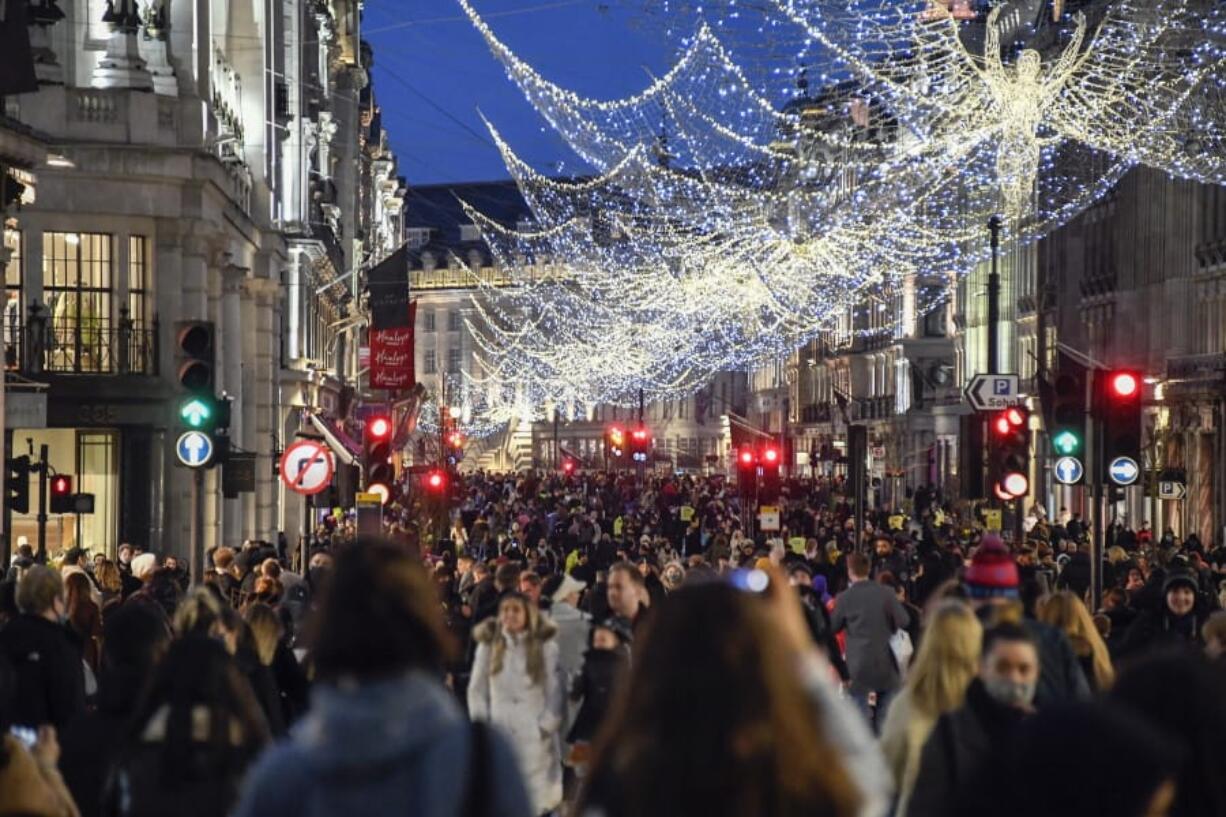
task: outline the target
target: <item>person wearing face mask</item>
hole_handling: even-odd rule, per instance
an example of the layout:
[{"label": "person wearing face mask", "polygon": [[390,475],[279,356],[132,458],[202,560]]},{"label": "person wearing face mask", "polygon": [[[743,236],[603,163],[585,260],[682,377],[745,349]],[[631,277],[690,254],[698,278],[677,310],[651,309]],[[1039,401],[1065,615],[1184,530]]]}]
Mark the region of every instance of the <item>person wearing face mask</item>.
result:
[{"label": "person wearing face mask", "polygon": [[1157,609],[1152,609],[1141,612],[1130,626],[1119,648],[1120,656],[1129,656],[1167,646],[1198,646],[1204,643],[1202,629],[1207,613],[1198,593],[1198,586],[1195,576],[1190,572],[1177,568],[1169,571],[1162,583],[1162,605]]},{"label": "person wearing face mask", "polygon": [[[952,813],[951,804],[970,804],[977,796],[974,783],[987,763],[1007,750],[1020,723],[1034,711],[1033,702],[1039,678],[1039,652],[1034,639],[1027,629],[1017,624],[998,624],[984,633],[982,654],[977,675],[968,688],[964,705],[941,716],[923,747],[916,782],[907,811],[908,817],[935,817]],[[987,803],[983,814],[993,813],[992,805]]]},{"label": "person wearing face mask", "polygon": [[34,727],[49,725],[60,730],[85,709],[85,682],[80,648],[72,639],[64,623],[67,613],[63,582],[58,572],[45,566],[35,565],[26,572],[16,590],[16,602],[21,614],[0,630],[0,649],[17,673],[17,688],[10,719],[14,725]]}]

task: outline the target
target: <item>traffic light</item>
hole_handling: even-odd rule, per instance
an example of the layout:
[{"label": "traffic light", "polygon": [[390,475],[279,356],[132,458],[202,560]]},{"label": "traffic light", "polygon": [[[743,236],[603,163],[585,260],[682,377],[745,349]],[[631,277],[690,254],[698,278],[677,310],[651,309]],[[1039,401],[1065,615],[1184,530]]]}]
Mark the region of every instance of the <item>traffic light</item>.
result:
[{"label": "traffic light", "polygon": [[445,442],[446,454],[445,459],[448,466],[453,468],[457,466],[463,459],[464,454],[463,449],[465,442],[465,435],[460,431],[454,428],[445,434]]},{"label": "traffic light", "polygon": [[1104,471],[1103,478],[1109,484],[1116,481],[1112,476],[1113,470],[1129,470],[1128,464],[1120,461],[1131,460],[1131,468],[1138,474],[1141,468],[1141,419],[1143,380],[1140,371],[1125,369],[1116,369],[1097,373],[1096,403],[1094,412],[1102,427],[1102,460]]},{"label": "traffic light", "polygon": [[50,513],[75,513],[75,504],[73,496],[73,480],[71,476],[63,475],[54,475],[50,481]]},{"label": "traffic light", "polygon": [[572,475],[577,470],[577,463],[574,457],[566,456],[562,458],[561,469],[566,476]]},{"label": "traffic light", "polygon": [[738,484],[741,495],[750,495],[756,487],[758,458],[756,450],[749,446],[743,446],[737,452],[736,457]]},{"label": "traffic light", "polygon": [[630,435],[630,444],[631,458],[636,462],[645,464],[648,460],[652,441],[650,431],[644,427],[640,426],[632,431]]},{"label": "traffic light", "polygon": [[1011,407],[996,413],[992,418],[990,432],[993,458],[992,462],[996,496],[1004,500],[1015,499],[1025,496],[1029,489],[1029,412],[1023,407]]},{"label": "traffic light", "polygon": [[366,492],[375,492],[375,486],[381,486],[389,497],[394,479],[394,469],[391,462],[392,456],[391,446],[392,434],[392,424],[389,417],[381,415],[375,415],[366,420],[363,435],[363,462]]},{"label": "traffic light", "polygon": [[1086,401],[1086,368],[1069,357],[1061,355],[1059,368],[1052,387],[1051,399],[1052,403],[1049,431],[1054,452],[1057,457],[1073,457],[1081,460],[1084,455]]},{"label": "traffic light", "polygon": [[605,433],[605,449],[606,459],[611,460],[620,460],[625,454],[626,443],[624,430],[618,426],[610,426]]},{"label": "traffic light", "polygon": [[762,475],[762,488],[759,497],[765,502],[772,502],[779,496],[780,478],[780,467],[782,463],[782,456],[780,450],[776,445],[769,443],[762,447],[758,458]]},{"label": "traffic light", "polygon": [[29,456],[23,455],[8,460],[7,465],[8,469],[6,482],[7,494],[7,505],[14,513],[25,514],[29,512],[29,476],[31,472],[31,462]]},{"label": "traffic light", "polygon": [[448,479],[446,473],[440,469],[432,469],[423,476],[423,483],[428,492],[437,495],[443,495],[447,490]]},{"label": "traffic light", "polygon": [[211,321],[199,321],[190,320],[176,322],[176,354],[178,383],[187,391],[192,394],[212,396],[215,390],[215,368],[216,364],[215,327]]}]

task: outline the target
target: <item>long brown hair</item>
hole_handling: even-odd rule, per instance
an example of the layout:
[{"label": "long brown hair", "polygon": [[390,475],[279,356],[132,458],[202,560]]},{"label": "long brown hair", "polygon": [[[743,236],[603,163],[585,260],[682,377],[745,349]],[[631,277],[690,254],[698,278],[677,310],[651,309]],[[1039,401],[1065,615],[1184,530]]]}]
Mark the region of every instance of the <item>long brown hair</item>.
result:
[{"label": "long brown hair", "polygon": [[1061,630],[1065,633],[1076,654],[1081,657],[1090,656],[1093,669],[1095,688],[1100,691],[1108,690],[1114,682],[1115,674],[1108,650],[1084,603],[1071,591],[1060,591],[1044,599],[1037,610],[1038,620]]},{"label": "long brown hair", "polygon": [[774,632],[760,601],[721,582],[683,587],[668,596],[653,615],[635,652],[633,674],[619,689],[595,746],[592,771],[575,813],[583,813],[589,805],[603,806],[613,816],[624,815],[799,817],[846,817],[856,812],[859,796],[826,736],[815,704],[803,685],[795,660]]}]

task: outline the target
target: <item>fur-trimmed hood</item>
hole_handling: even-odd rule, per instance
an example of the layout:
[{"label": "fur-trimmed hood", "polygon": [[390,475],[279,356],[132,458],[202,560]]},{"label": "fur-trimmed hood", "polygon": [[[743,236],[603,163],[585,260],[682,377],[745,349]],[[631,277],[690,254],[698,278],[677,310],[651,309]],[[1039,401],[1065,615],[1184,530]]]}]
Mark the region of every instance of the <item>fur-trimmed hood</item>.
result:
[{"label": "fur-trimmed hood", "polygon": [[[472,636],[477,642],[482,643],[492,644],[501,631],[496,615],[473,627]],[[538,627],[533,631],[527,631],[524,635],[526,639],[537,641],[542,643],[556,636],[558,632],[557,625],[542,612],[538,619]]]}]

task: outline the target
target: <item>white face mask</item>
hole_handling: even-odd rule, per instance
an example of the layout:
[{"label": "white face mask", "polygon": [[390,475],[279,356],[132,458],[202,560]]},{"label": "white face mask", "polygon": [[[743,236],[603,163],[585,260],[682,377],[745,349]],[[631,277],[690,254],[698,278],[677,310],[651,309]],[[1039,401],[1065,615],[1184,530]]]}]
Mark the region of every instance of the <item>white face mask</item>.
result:
[{"label": "white face mask", "polygon": [[1006,679],[992,678],[984,680],[984,685],[988,695],[1001,704],[1012,707],[1021,708],[1028,708],[1033,701],[1036,691],[1036,684],[1011,681]]}]

